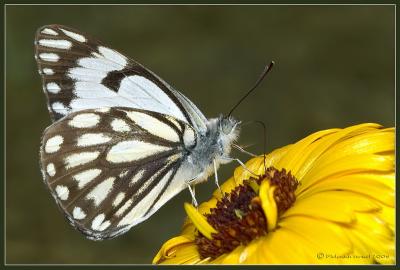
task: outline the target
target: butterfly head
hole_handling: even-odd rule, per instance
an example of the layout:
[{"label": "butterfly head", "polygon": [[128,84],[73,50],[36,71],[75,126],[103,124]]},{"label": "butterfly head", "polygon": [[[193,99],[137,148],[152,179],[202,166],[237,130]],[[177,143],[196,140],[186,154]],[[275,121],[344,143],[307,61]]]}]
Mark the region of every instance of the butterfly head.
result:
[{"label": "butterfly head", "polygon": [[220,116],[218,120],[219,124],[219,144],[223,153],[224,156],[228,156],[231,149],[232,143],[238,138],[239,134],[239,127],[240,121],[237,120],[232,117]]},{"label": "butterfly head", "polygon": [[235,136],[236,138],[238,134],[235,134],[239,132],[238,126],[240,123],[240,122],[232,117],[220,116],[219,121],[220,122],[219,125],[220,132],[225,135],[230,136],[237,135]]}]

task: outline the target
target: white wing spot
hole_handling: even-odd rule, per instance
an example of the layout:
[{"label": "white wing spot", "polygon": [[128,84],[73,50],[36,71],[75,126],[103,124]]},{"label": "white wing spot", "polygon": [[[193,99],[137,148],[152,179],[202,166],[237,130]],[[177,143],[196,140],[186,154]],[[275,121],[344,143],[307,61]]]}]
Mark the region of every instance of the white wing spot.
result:
[{"label": "white wing spot", "polygon": [[128,117],[133,120],[136,124],[150,133],[154,135],[173,142],[179,142],[180,140],[179,136],[175,130],[167,124],[164,123],[156,118],[144,113],[135,111],[128,111],[127,114]]},{"label": "white wing spot", "polygon": [[107,72],[118,70],[122,70],[124,67],[106,58],[106,60],[104,57],[100,56],[101,57],[90,57],[82,58],[78,61],[78,65],[88,69],[92,69],[100,71]]},{"label": "white wing spot", "polygon": [[184,144],[186,147],[190,147],[194,145],[196,141],[195,134],[192,128],[186,127],[184,131],[183,138]]},{"label": "white wing spot", "polygon": [[110,221],[106,221],[102,223],[98,230],[101,231],[103,231],[108,228],[111,224],[111,223]]},{"label": "white wing spot", "polygon": [[96,52],[92,52],[92,54],[91,55],[97,58],[101,58],[104,57],[100,54]]},{"label": "white wing spot", "polygon": [[169,159],[166,159],[169,161],[166,163],[171,164],[173,162],[174,162],[183,156],[181,155],[183,154],[177,154],[173,155],[167,158]]},{"label": "white wing spot", "polygon": [[55,72],[51,69],[49,68],[45,68],[41,71],[46,75],[53,75],[54,73]]},{"label": "white wing spot", "polygon": [[107,76],[107,72],[79,67],[74,67],[76,68],[72,68],[68,69],[67,76],[76,81],[96,82],[96,83],[100,84],[103,79]]},{"label": "white wing spot", "polygon": [[115,198],[113,202],[113,206],[116,207],[120,204],[125,197],[125,193],[124,192],[120,192]]},{"label": "white wing spot", "polygon": [[43,40],[39,40],[38,43],[43,46],[52,48],[61,49],[69,49],[72,47],[72,43],[70,41],[64,40],[46,39],[41,39]]},{"label": "white wing spot", "polygon": [[141,170],[134,176],[132,178],[129,185],[133,185],[134,184],[142,178],[144,174],[145,170],[143,169]]},{"label": "white wing spot", "polygon": [[94,179],[99,175],[100,175],[101,171],[100,169],[91,169],[84,171],[77,174],[73,176],[73,179],[77,181],[78,183],[78,187],[79,189],[83,187],[88,183]]},{"label": "white wing spot", "polygon": [[129,125],[123,120],[119,119],[115,119],[111,122],[111,126],[114,131],[119,132],[126,132],[131,130]]},{"label": "white wing spot", "polygon": [[98,229],[103,221],[105,217],[105,215],[104,214],[100,214],[94,218],[92,222],[92,226],[91,226],[93,230],[98,230]]},{"label": "white wing spot", "polygon": [[51,35],[56,36],[58,35],[58,33],[52,29],[46,28],[45,28],[40,32],[43,34]]},{"label": "white wing spot", "polygon": [[194,176],[192,176],[193,172],[191,172],[190,167],[181,167],[176,173],[174,177],[172,178],[170,184],[169,182],[166,188],[166,189],[158,200],[154,205],[152,211],[156,211],[158,209],[178,193],[183,190],[187,188],[187,186],[184,181],[181,180],[184,179],[189,179]]},{"label": "white wing spot", "polygon": [[55,111],[64,115],[69,111],[67,107],[63,104],[60,102],[54,102],[52,105],[52,109]]},{"label": "white wing spot", "polygon": [[99,151],[96,151],[92,152],[84,152],[72,154],[66,157],[65,160],[65,165],[66,169],[68,169],[81,165],[88,163],[94,160],[99,156],[100,152]]},{"label": "white wing spot", "polygon": [[116,177],[111,177],[109,178],[108,178],[96,186],[86,197],[88,199],[93,199],[94,201],[95,206],[99,206],[101,202],[105,199],[110,192],[112,188],[115,178]]},{"label": "white wing spot", "polygon": [[48,153],[52,153],[56,152],[60,149],[61,145],[62,144],[64,140],[62,136],[61,135],[57,135],[48,139],[45,145],[45,152]]},{"label": "white wing spot", "polygon": [[55,168],[54,163],[49,163],[46,168],[46,170],[49,176],[53,177],[56,173],[56,169]]},{"label": "white wing spot", "polygon": [[100,120],[100,116],[96,114],[92,113],[83,113],[75,116],[69,121],[69,125],[73,127],[80,128],[87,128],[96,126],[99,122]]},{"label": "white wing spot", "polygon": [[85,42],[86,40],[86,39],[83,35],[79,34],[63,29],[60,30],[64,32],[64,34],[73,39],[80,42]]},{"label": "white wing spot", "polygon": [[174,118],[168,115],[165,117],[178,128],[178,130],[182,131],[182,128],[178,121]]},{"label": "white wing spot", "polygon": [[118,226],[128,225],[132,226],[136,224],[144,219],[148,216],[152,214],[156,209],[153,208],[152,211],[145,215],[149,208],[152,204],[165,185],[167,181],[170,177],[172,173],[172,169],[162,177],[154,188],[130,210],[123,218],[118,224]]},{"label": "white wing spot", "polygon": [[120,208],[118,210],[115,215],[118,217],[121,215],[129,208],[133,201],[132,199],[128,199],[130,200],[126,201],[124,205]]},{"label": "white wing spot", "polygon": [[113,163],[128,162],[145,158],[153,155],[160,152],[166,151],[171,149],[171,148],[163,146],[153,144],[141,141],[131,140],[123,141],[116,144],[111,148],[107,154],[106,158],[108,161]]},{"label": "white wing spot", "polygon": [[40,55],[39,53],[39,58],[45,61],[52,62],[56,62],[58,61],[60,57],[57,54],[53,53],[41,53]]},{"label": "white wing spot", "polygon": [[88,133],[81,135],[77,140],[77,145],[81,147],[92,146],[92,145],[103,144],[109,142],[112,138],[102,133]]},{"label": "white wing spot", "polygon": [[123,178],[124,177],[128,174],[129,170],[124,170],[126,171],[122,171],[119,175],[119,178]]},{"label": "white wing spot", "polygon": [[49,82],[51,83],[47,83],[46,86],[47,91],[51,93],[55,94],[59,93],[61,89],[58,85],[58,84],[54,82]]},{"label": "white wing spot", "polygon": [[[154,180],[155,179],[157,178],[163,169],[160,170],[151,176],[150,179],[149,179],[143,184],[142,184],[136,193],[135,196],[142,194]],[[130,184],[133,182],[132,180]],[[169,164],[164,165],[166,166]]]},{"label": "white wing spot", "polygon": [[182,112],[173,100],[156,84],[150,80],[142,76],[137,75],[133,75],[128,77],[123,78],[120,84],[118,91],[119,96],[132,100],[134,100],[137,105],[133,107],[141,108],[152,111],[172,116],[183,121],[187,122],[186,118]]},{"label": "white wing spot", "polygon": [[76,97],[84,99],[95,99],[110,98],[114,98],[118,96],[117,93],[116,93],[99,82],[87,81],[87,79],[83,79],[83,81],[76,81],[74,84],[74,89],[73,91],[76,96]]},{"label": "white wing spot", "polygon": [[100,47],[99,45],[98,50],[105,58],[114,62],[122,66],[123,67],[125,67],[127,63],[127,61],[126,57],[119,53],[114,50],[101,46]]},{"label": "white wing spot", "polygon": [[94,110],[97,112],[104,113],[108,113],[110,111],[110,107],[103,107],[105,108],[101,108]]},{"label": "white wing spot", "polygon": [[60,199],[65,201],[66,200],[68,199],[69,193],[69,189],[65,186],[61,185],[57,185],[59,186],[56,186],[55,190],[57,194],[57,195]]},{"label": "white wing spot", "polygon": [[75,207],[73,210],[73,218],[79,220],[84,219],[86,217],[86,213],[79,207]]},{"label": "white wing spot", "polygon": [[98,231],[102,231],[104,230],[111,224],[110,221],[104,221],[105,217],[105,215],[104,214],[100,214],[94,218],[92,222],[91,228],[94,230]]}]

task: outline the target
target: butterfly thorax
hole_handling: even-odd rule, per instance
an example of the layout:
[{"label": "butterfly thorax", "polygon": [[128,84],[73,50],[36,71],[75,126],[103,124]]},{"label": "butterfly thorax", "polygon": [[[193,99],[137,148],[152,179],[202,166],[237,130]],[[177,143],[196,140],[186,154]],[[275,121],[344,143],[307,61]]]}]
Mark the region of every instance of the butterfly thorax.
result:
[{"label": "butterfly thorax", "polygon": [[207,129],[205,133],[199,135],[195,146],[189,153],[187,161],[192,164],[194,170],[198,170],[198,174],[193,182],[198,183],[206,180],[214,171],[214,160],[216,164],[217,169],[220,164],[228,163],[230,160],[229,156],[233,141],[239,136],[239,127],[238,129],[239,122],[231,117],[221,116],[217,118],[209,119],[207,123]]}]

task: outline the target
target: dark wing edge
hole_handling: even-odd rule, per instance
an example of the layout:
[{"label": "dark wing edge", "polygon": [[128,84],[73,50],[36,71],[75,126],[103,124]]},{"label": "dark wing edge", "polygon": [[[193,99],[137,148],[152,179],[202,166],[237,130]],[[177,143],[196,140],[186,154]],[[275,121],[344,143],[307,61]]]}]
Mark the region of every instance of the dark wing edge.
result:
[{"label": "dark wing edge", "polygon": [[[40,153],[40,164],[45,183],[53,197],[71,225],[81,232],[88,238],[92,240],[99,240],[112,238],[124,233],[133,226],[145,220],[170,199],[186,187],[184,178],[176,177],[186,154],[183,137],[188,128],[191,132],[195,132],[190,126],[180,120],[153,112],[128,108],[109,108],[107,109],[91,109],[72,113],[51,125],[44,132]],[[169,127],[170,138],[166,132],[161,136],[157,136],[157,125]],[[143,114],[154,120],[153,125],[147,125],[137,120],[142,118]],[[127,146],[143,147],[142,151],[137,152],[135,157]],[[147,146],[150,152],[156,149],[162,149],[150,155],[144,154]],[[174,132],[178,141],[170,141],[175,138]]]},{"label": "dark wing edge", "polygon": [[[139,63],[111,49],[96,39],[67,26],[53,24],[40,27],[36,33],[35,42],[35,56],[38,66],[39,72],[42,76],[43,90],[47,98],[47,103],[51,118],[55,121],[72,112],[91,108],[110,107],[118,107],[123,106],[154,111],[170,115],[186,122],[199,131],[205,129],[206,119],[196,106],[181,93],[173,88],[157,75]],[[148,101],[142,102],[143,97]]]}]

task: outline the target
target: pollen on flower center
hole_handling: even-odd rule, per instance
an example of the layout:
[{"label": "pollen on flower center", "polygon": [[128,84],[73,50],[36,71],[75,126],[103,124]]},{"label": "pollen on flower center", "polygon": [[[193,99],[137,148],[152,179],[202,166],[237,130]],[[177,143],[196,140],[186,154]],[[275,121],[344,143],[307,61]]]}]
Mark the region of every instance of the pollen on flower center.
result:
[{"label": "pollen on flower center", "polygon": [[245,181],[223,197],[217,204],[215,208],[210,209],[210,213],[205,215],[207,221],[218,233],[213,233],[211,239],[206,237],[199,231],[196,236],[195,242],[198,248],[199,253],[202,259],[209,257],[214,259],[223,254],[231,251],[241,244],[246,244],[256,238],[266,234],[271,230],[271,222],[267,219],[270,215],[266,213],[264,199],[267,195],[262,193],[264,189],[260,189],[260,185],[268,180],[268,187],[272,188],[272,199],[276,205],[276,214],[278,217],[285,211],[292,206],[296,199],[294,193],[298,185],[298,180],[284,169],[280,171],[270,166],[264,174],[258,178],[251,178]]}]

